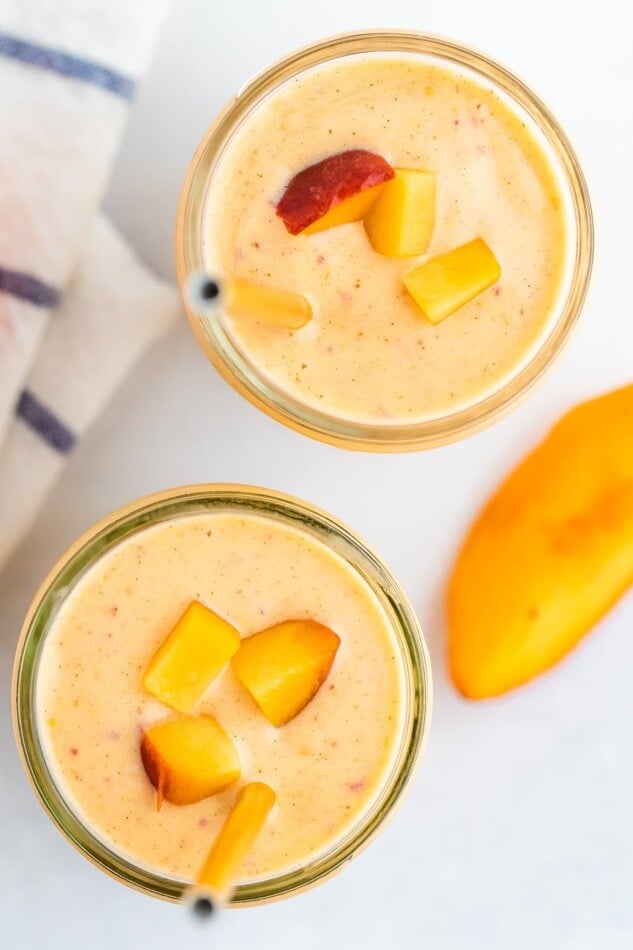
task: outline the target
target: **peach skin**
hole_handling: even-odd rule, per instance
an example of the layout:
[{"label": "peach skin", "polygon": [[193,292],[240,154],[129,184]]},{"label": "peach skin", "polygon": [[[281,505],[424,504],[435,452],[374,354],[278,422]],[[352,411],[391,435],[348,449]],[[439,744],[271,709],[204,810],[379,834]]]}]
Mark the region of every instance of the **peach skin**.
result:
[{"label": "peach skin", "polygon": [[557,422],[541,444],[520,463],[486,505],[467,536],[451,574],[447,595],[449,663],[452,679],[462,695],[474,699],[497,696],[534,678],[564,657],[633,583],[633,384],[578,405]]},{"label": "peach skin", "polygon": [[435,173],[413,169],[394,168],[395,176],[386,184],[364,219],[364,226],[373,249],[386,256],[401,257],[421,255],[427,252],[435,226],[436,178]]}]

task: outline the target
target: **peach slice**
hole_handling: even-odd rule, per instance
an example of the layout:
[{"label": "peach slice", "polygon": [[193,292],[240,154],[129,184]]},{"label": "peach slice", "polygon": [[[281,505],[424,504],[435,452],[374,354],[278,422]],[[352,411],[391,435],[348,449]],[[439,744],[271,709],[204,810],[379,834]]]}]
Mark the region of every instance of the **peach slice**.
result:
[{"label": "peach slice", "polygon": [[433,172],[412,169],[396,168],[394,178],[386,184],[364,218],[364,225],[372,247],[380,254],[393,257],[403,257],[424,254],[429,247],[435,223],[436,177]]},{"label": "peach slice", "polygon": [[278,727],[290,721],[309,703],[327,677],[340,643],[340,638],[330,629],[312,620],[296,620],[285,622],[259,632],[244,640],[231,662],[235,674],[270,722]]},{"label": "peach slice", "polygon": [[461,694],[475,700],[503,694],[549,669],[566,655],[633,584],[633,384],[578,404],[558,420],[542,442],[523,459],[491,497],[468,532],[451,573],[447,596],[448,642],[451,677]]},{"label": "peach slice", "polygon": [[484,241],[478,238],[449,252],[430,259],[403,277],[403,284],[432,325],[439,323],[495,283],[501,275],[501,269],[493,253]]},{"label": "peach slice", "polygon": [[175,625],[152,659],[143,677],[143,687],[152,695],[162,702],[183,713],[190,712],[222,668],[239,648],[240,635],[231,625],[199,602],[193,601]]},{"label": "peach slice", "polygon": [[143,732],[140,749],[143,765],[150,781],[157,790],[157,809],[161,808],[163,799],[179,805],[195,803],[225,788],[239,778],[241,770],[237,751],[230,738],[213,718],[206,716],[172,719],[150,727]]},{"label": "peach slice", "polygon": [[343,224],[362,219],[378,196],[384,183],[394,177],[394,170],[384,158],[374,153],[358,149],[335,154],[302,170],[291,179],[276,207],[276,213],[283,221],[290,234],[310,234]]}]

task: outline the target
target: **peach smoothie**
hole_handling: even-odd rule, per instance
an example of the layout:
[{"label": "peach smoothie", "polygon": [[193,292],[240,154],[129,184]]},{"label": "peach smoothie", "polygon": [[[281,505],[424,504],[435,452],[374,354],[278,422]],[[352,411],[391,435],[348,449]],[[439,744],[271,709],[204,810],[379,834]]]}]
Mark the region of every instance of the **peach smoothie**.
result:
[{"label": "peach smoothie", "polygon": [[[278,801],[244,866],[241,883],[272,877],[308,864],[347,835],[376,802],[395,766],[408,712],[403,652],[385,609],[371,587],[343,557],[305,530],[249,510],[197,511],[144,527],[111,547],[77,579],[53,617],[42,647],[35,692],[37,724],[47,765],[60,792],[83,824],[110,849],[140,868],[181,881],[191,881],[235,800],[236,790],[248,782],[265,782],[274,789]],[[267,721],[228,664],[213,681],[194,711],[213,717],[234,742],[242,772],[235,784],[194,804],[178,805],[166,800],[157,811],[156,792],[144,770],[139,751],[141,731],[176,714],[143,689],[143,677],[153,656],[182,613],[195,599],[235,626],[243,638],[289,619],[310,619],[331,628],[341,640],[333,665],[314,698],[292,719],[278,729]]]},{"label": "peach smoothie", "polygon": [[[527,361],[546,333],[564,282],[569,253],[564,202],[552,164],[534,132],[498,93],[459,70],[442,67],[418,57],[368,55],[341,59],[305,72],[279,87],[244,120],[221,157],[204,209],[204,249],[208,271],[233,274],[262,284],[290,289],[306,296],[314,307],[314,318],[307,326],[289,334],[248,319],[230,318],[230,332],[238,348],[274,384],[299,403],[358,423],[426,421],[467,407],[497,389]],[[393,258],[375,253],[360,221],[312,234],[289,235],[274,209],[289,180],[302,168],[348,149],[366,149],[386,159],[393,166],[434,171],[437,181],[435,228],[425,258]],[[402,277],[422,259],[440,254],[476,237],[483,237],[502,266],[499,283],[436,327],[427,322],[402,285]]]},{"label": "peach smoothie", "polygon": [[[210,361],[243,396],[278,420],[310,436],[348,448],[398,452],[444,444],[489,424],[532,388],[559,353],[578,316],[586,291],[592,262],[592,212],[582,172],[562,129],[530,90],[503,67],[452,41],[405,31],[372,31],[335,36],[286,57],[248,83],[208,130],[191,163],[183,189],[176,230],[177,272],[191,326]],[[205,275],[214,281],[200,297],[197,289]]]}]

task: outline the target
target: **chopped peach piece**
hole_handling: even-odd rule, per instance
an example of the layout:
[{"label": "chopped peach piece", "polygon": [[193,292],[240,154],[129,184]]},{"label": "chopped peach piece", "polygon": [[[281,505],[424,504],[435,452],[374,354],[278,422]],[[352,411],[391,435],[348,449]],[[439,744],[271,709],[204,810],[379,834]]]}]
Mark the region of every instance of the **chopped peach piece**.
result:
[{"label": "chopped peach piece", "polygon": [[501,275],[501,269],[493,253],[485,242],[478,238],[449,252],[430,259],[403,277],[404,285],[426,317],[433,324],[439,323],[495,283]]},{"label": "chopped peach piece", "polygon": [[239,648],[240,635],[232,626],[199,602],[193,601],[173,628],[154,656],[143,678],[144,688],[159,700],[181,712],[190,712],[222,668]]},{"label": "chopped peach piece", "polygon": [[362,219],[372,201],[376,198],[383,183],[394,177],[394,171],[390,164],[381,156],[363,149],[355,149],[329,156],[321,161],[302,169],[291,179],[276,207],[276,213],[281,218],[290,234],[309,234],[342,224]]},{"label": "chopped peach piece", "polygon": [[241,769],[237,752],[230,738],[213,718],[206,716],[172,719],[152,726],[143,732],[140,751],[144,768],[151,783],[157,790],[157,809],[161,807],[163,799],[179,805],[195,803],[223,789],[239,778]]},{"label": "chopped peach piece", "polygon": [[231,662],[235,674],[270,722],[278,727],[293,719],[313,698],[328,675],[340,642],[336,633],[319,623],[309,620],[297,620],[285,622],[259,632],[245,639]]},{"label": "chopped peach piece", "polygon": [[237,279],[227,282],[227,311],[234,316],[256,319],[271,326],[293,329],[301,328],[312,319],[312,306],[304,296],[291,291],[264,286],[244,280]]},{"label": "chopped peach piece", "polygon": [[403,257],[424,254],[429,247],[435,223],[436,177],[433,172],[411,169],[395,168],[395,177],[385,184],[380,194],[369,210],[364,220],[364,225],[372,247],[379,253],[393,257]]},{"label": "chopped peach piece", "polygon": [[448,640],[451,677],[461,693],[474,700],[500,695],[534,678],[561,660],[633,584],[633,384],[578,404],[558,420],[542,442],[525,457],[492,496],[469,531],[454,566],[448,586]]}]

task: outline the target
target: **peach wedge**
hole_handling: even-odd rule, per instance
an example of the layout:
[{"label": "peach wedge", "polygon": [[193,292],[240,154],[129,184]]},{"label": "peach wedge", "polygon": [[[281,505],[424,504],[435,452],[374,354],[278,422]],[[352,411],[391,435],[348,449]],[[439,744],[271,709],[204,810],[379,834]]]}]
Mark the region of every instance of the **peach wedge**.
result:
[{"label": "peach wedge", "polygon": [[157,809],[161,807],[163,799],[179,805],[195,803],[225,788],[239,778],[241,770],[237,752],[230,738],[213,718],[206,716],[172,719],[150,727],[143,732],[140,749],[143,765],[150,781],[157,791]]},{"label": "peach wedge", "polygon": [[501,269],[493,253],[484,241],[479,238],[429,260],[404,276],[403,281],[405,287],[423,313],[432,324],[438,324],[495,283],[501,275]]},{"label": "peach wedge", "polygon": [[266,717],[274,726],[279,727],[293,719],[313,698],[328,675],[340,643],[339,637],[329,628],[310,620],[295,620],[285,622],[259,632],[245,639],[231,662],[234,672]]},{"label": "peach wedge", "polygon": [[436,177],[433,172],[410,169],[396,168],[394,178],[387,182],[376,200],[372,205],[364,219],[364,224],[371,246],[380,254],[392,257],[416,256],[426,253],[430,243],[435,223]]},{"label": "peach wedge", "polygon": [[448,639],[451,676],[460,693],[474,700],[501,695],[549,669],[566,655],[633,584],[633,384],[577,405],[557,422],[542,442],[527,455],[494,493],[467,534],[452,571],[447,594]]},{"label": "peach wedge", "polygon": [[196,879],[195,892],[201,895],[208,894],[214,899],[226,899],[232,890],[241,866],[251,849],[276,801],[276,794],[270,786],[261,782],[252,782],[240,789],[233,807],[220,830]]},{"label": "peach wedge", "polygon": [[232,626],[199,602],[193,601],[170,632],[151,661],[143,677],[143,686],[149,693],[162,702],[183,713],[190,712],[213,680],[238,649],[241,635]]}]

